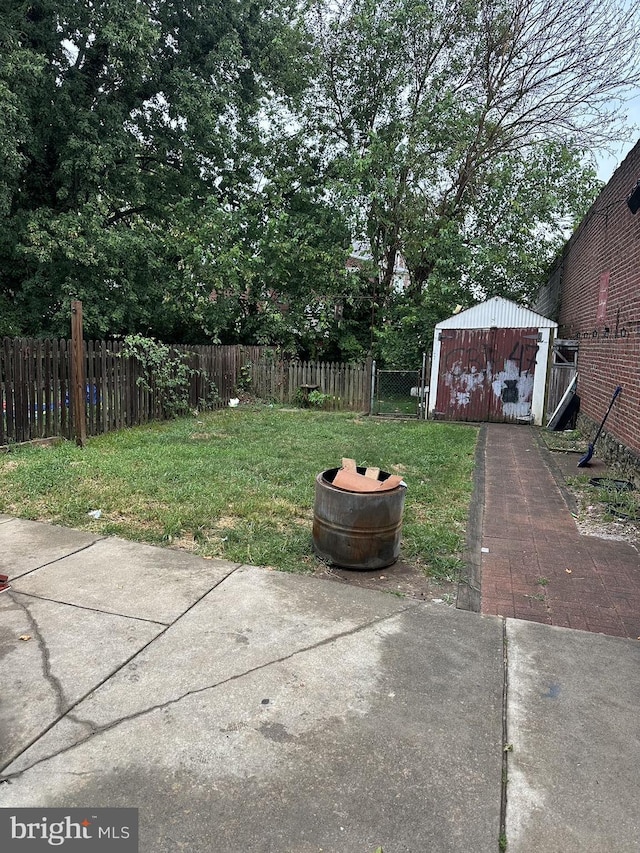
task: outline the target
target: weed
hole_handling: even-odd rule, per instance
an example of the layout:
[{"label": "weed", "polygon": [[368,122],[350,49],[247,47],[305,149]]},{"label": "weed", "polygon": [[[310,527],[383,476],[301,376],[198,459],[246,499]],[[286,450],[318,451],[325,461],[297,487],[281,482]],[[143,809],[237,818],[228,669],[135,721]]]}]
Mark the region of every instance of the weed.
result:
[{"label": "weed", "polygon": [[634,520],[638,519],[640,512],[640,505],[637,495],[632,491],[622,490],[615,487],[606,485],[599,490],[598,500],[605,505],[608,515],[615,518]]},{"label": "weed", "polygon": [[328,408],[334,399],[330,394],[327,394],[317,390],[309,392],[309,404],[311,408],[322,409]]},{"label": "weed", "polygon": [[[178,353],[170,347],[153,339],[138,334],[125,337],[121,357],[126,358],[135,358],[143,372],[135,382],[148,393],[155,395],[163,416],[170,418],[189,411],[189,389],[191,378],[199,372],[188,366],[187,361],[191,353]],[[207,400],[200,400],[200,408],[210,406],[217,393],[214,385],[211,382],[207,394]]]},{"label": "weed", "polygon": [[240,392],[247,392],[250,390],[252,383],[252,362],[248,362],[241,367],[240,367],[236,381],[236,390]]},{"label": "weed", "polygon": [[585,447],[585,440],[581,433],[577,430],[553,431],[542,429],[539,434],[549,450],[563,452],[571,452],[584,451]]},{"label": "weed", "polygon": [[319,390],[305,390],[298,388],[294,395],[293,402],[297,407],[305,409],[315,409],[320,410],[329,409],[335,398]]},{"label": "weed", "polygon": [[530,595],[526,594],[525,597],[535,601],[544,602],[545,600],[545,595],[542,593],[538,593],[536,594],[532,594]]}]

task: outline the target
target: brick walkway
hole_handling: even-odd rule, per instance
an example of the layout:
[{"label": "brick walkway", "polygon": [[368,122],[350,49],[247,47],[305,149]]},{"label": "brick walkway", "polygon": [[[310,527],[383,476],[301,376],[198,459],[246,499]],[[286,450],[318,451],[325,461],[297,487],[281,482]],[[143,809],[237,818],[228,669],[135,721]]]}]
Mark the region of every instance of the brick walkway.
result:
[{"label": "brick walkway", "polygon": [[545,457],[549,452],[540,446],[534,431],[526,426],[487,424],[484,481],[485,498],[482,528],[481,583],[481,612],[625,637],[640,638],[640,554],[631,544],[581,535]]}]

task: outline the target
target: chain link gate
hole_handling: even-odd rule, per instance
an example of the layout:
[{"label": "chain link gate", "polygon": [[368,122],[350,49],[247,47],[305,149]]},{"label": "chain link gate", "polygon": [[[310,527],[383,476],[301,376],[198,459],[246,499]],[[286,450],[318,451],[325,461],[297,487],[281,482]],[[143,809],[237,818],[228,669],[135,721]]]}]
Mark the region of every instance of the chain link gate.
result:
[{"label": "chain link gate", "polygon": [[402,418],[426,418],[427,412],[428,384],[427,361],[426,354],[424,354],[422,368],[418,370],[405,370],[377,369],[374,361],[372,396],[374,415]]}]

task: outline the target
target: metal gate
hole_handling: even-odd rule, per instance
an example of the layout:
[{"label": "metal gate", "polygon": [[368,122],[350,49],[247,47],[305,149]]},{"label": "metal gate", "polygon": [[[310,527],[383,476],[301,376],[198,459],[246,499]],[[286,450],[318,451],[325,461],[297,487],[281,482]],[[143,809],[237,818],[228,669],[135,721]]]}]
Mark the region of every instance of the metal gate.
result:
[{"label": "metal gate", "polygon": [[441,345],[438,369],[437,395],[434,415],[442,419],[468,421],[525,421],[531,418],[534,376],[539,337],[537,328],[497,328],[488,330],[444,329],[440,337]]},{"label": "metal gate", "polygon": [[418,370],[406,370],[376,369],[374,362],[372,395],[373,407],[373,414],[398,418],[426,418],[428,397],[427,372],[428,368],[426,354],[424,354],[422,367]]}]

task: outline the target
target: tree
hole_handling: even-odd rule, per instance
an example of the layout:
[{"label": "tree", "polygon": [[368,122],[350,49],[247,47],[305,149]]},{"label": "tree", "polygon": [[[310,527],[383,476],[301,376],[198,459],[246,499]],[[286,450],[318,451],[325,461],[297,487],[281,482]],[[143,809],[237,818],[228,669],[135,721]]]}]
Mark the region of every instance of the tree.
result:
[{"label": "tree", "polygon": [[263,152],[259,118],[265,98],[294,97],[302,83],[284,57],[295,55],[297,35],[286,3],[232,2],[108,0],[8,0],[0,12],[3,63],[0,75],[0,148],[3,168],[0,183],[0,317],[0,333],[66,333],[69,301],[83,299],[87,334],[146,332],[172,340],[205,334],[205,325],[224,320],[224,306],[212,313],[210,294],[243,273],[241,212],[258,179],[256,164]]},{"label": "tree", "polygon": [[[390,341],[389,318],[408,316],[407,328],[439,319],[456,305],[498,292],[526,301],[561,234],[556,225],[579,216],[597,186],[582,153],[611,134],[618,114],[616,101],[640,76],[634,53],[639,12],[621,0],[579,0],[569,7],[558,0],[433,0],[308,0],[308,6],[284,0],[6,0],[0,18],[0,334],[65,334],[70,299],[83,299],[87,335],[141,333],[172,341],[277,342],[310,354],[358,357],[376,340],[381,352]],[[347,273],[344,263],[353,240],[367,239],[377,275]],[[411,288],[399,296],[393,282],[394,263],[401,252],[411,271]]]},{"label": "tree", "polygon": [[318,77],[307,110],[308,119],[325,144],[327,173],[334,177],[334,193],[359,214],[359,228],[370,242],[372,255],[381,268],[381,300],[393,301],[392,274],[397,254],[403,253],[411,273],[411,290],[400,301],[441,320],[459,302],[470,302],[497,292],[526,302],[561,237],[556,223],[570,226],[586,209],[598,187],[586,152],[606,143],[619,126],[621,100],[640,80],[637,46],[640,12],[620,0],[581,0],[569,5],[556,0],[456,0],[426,4],[419,0],[348,0],[340,4],[318,0],[309,15],[309,28],[315,40]]}]

